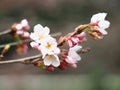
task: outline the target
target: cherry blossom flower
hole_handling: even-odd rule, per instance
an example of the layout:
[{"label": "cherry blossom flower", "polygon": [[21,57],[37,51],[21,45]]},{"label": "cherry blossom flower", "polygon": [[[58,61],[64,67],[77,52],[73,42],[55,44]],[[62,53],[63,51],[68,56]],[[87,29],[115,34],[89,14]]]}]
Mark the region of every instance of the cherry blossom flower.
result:
[{"label": "cherry blossom flower", "polygon": [[50,29],[47,27],[43,27],[42,25],[38,24],[34,26],[34,32],[30,34],[30,38],[34,40],[38,43],[42,43],[42,40],[43,42],[46,38],[50,37],[49,32],[50,34]]},{"label": "cherry blossom flower", "polygon": [[79,46],[77,45],[69,49],[68,55],[65,59],[65,61],[73,67],[73,66],[76,67],[77,60],[78,61],[82,60],[81,59],[81,57],[80,57],[78,53],[77,55],[77,51],[81,49],[82,47],[83,46]]},{"label": "cherry blossom flower", "polygon": [[49,37],[45,39],[41,44],[39,48],[39,49],[41,52],[43,56],[44,56],[49,53],[54,52],[52,53],[59,54],[60,53],[60,49],[57,47],[57,43],[55,39],[51,37]]},{"label": "cherry blossom flower", "polygon": [[44,65],[48,66],[53,65],[54,67],[58,67],[60,65],[60,61],[58,56],[57,55],[53,53],[51,53],[47,54],[44,58],[43,56],[44,61],[43,59]]},{"label": "cherry blossom flower", "polygon": [[99,13],[94,15],[93,15],[91,19],[90,25],[94,27],[90,28],[94,31],[94,30],[98,30],[102,35],[106,35],[108,33],[104,30],[110,26],[110,22],[106,20],[105,19],[106,15],[107,17],[107,13]]}]

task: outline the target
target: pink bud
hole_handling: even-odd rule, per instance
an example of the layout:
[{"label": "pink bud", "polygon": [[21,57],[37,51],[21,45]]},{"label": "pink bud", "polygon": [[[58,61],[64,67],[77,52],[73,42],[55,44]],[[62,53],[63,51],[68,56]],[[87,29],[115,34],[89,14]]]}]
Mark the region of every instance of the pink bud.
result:
[{"label": "pink bud", "polygon": [[23,27],[26,31],[27,30],[30,28],[27,20],[25,19],[24,18],[21,22],[22,29]]},{"label": "pink bud", "polygon": [[73,44],[70,38],[67,42],[68,46],[71,47],[73,46]]},{"label": "pink bud", "polygon": [[18,30],[21,30],[22,28],[21,24],[18,24],[14,27]]},{"label": "pink bud", "polygon": [[28,38],[30,37],[30,34],[28,32],[24,32],[23,35],[23,37]]},{"label": "pink bud", "polygon": [[21,30],[19,30],[15,33],[17,33],[17,35],[23,35],[24,32]]},{"label": "pink bud", "polygon": [[31,42],[30,44],[32,48],[37,49],[38,51],[39,45],[39,44],[35,42]]}]

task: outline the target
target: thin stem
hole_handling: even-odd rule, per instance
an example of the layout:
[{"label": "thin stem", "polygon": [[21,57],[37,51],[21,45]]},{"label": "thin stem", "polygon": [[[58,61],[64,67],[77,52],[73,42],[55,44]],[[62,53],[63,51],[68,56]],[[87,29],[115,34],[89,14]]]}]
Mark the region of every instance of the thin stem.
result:
[{"label": "thin stem", "polygon": [[[39,60],[40,60],[41,54],[36,55],[32,56],[19,59],[11,60],[4,61],[0,61],[0,64],[4,64],[13,63],[19,63],[30,64],[35,62]],[[83,49],[78,53],[86,53],[90,51],[90,48],[85,48],[87,49]],[[30,62],[27,62],[28,61]]]},{"label": "thin stem", "polygon": [[34,60],[35,59],[39,60],[36,58],[40,58],[42,56],[40,55],[36,55],[32,56],[19,59],[11,60],[4,61],[0,61],[0,64],[4,64],[13,63],[20,63],[21,62],[22,63],[29,60]]},{"label": "thin stem", "polygon": [[[54,37],[56,37],[61,35],[63,33],[59,32],[57,33],[50,34]],[[11,46],[14,46],[20,43],[18,42],[13,42],[11,43],[7,43]],[[5,44],[1,45],[0,44],[0,48],[3,48],[7,45]],[[21,42],[30,42],[32,40],[28,39],[30,40],[24,40]]]},{"label": "thin stem", "polygon": [[0,36],[3,35],[10,33],[12,31],[10,29],[0,32]]}]

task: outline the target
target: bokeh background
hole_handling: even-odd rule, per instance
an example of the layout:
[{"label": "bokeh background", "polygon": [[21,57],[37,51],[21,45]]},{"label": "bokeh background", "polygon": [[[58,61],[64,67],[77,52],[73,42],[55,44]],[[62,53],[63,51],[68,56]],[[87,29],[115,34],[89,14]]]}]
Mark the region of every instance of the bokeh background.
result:
[{"label": "bokeh background", "polygon": [[[106,19],[110,21],[111,22],[111,26],[107,30],[109,34],[106,36],[101,40],[95,41],[90,37],[88,37],[88,42],[87,42],[82,46],[85,47],[89,47],[91,48],[91,52],[84,54],[81,55],[82,59],[78,64],[78,66],[76,69],[70,68],[64,71],[58,69],[53,72],[49,72],[33,66],[34,65],[26,65],[18,63],[14,64],[8,64],[0,65],[0,90],[56,90],[120,90],[120,50],[119,46],[120,42],[119,28],[120,24],[119,25],[120,19],[120,11],[119,13],[120,5],[120,0],[0,0],[0,31],[5,31],[3,30],[9,29],[14,22],[18,22],[22,19],[26,18],[29,22],[31,26],[31,32],[32,30],[34,25],[38,24],[39,23],[43,25],[43,26],[47,26],[51,28],[51,33],[57,32],[61,32],[63,36],[64,35],[73,30],[77,26],[81,24],[86,24],[90,22],[90,19],[92,15],[100,12],[104,12],[108,13],[108,15]],[[12,47],[8,53],[7,53],[5,58],[6,60],[20,58],[28,56],[37,54],[38,52],[30,48],[27,55],[20,55],[16,54],[15,47]],[[11,35],[8,35],[0,37],[0,44],[4,44],[13,40],[10,36]]]}]

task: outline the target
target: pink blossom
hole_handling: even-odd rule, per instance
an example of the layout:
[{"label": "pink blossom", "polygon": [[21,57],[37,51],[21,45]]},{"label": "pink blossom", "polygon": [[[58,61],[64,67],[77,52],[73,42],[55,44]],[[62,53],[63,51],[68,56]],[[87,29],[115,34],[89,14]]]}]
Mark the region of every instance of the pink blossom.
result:
[{"label": "pink blossom", "polygon": [[81,58],[77,53],[77,51],[81,49],[82,47],[83,46],[79,46],[77,45],[69,49],[68,55],[65,59],[66,62],[71,66],[77,67],[76,66],[77,61],[80,61],[81,59]]},{"label": "pink blossom", "polygon": [[88,40],[86,38],[86,33],[84,32],[81,33],[76,35],[72,37],[67,40],[67,44],[70,46],[68,47],[72,47],[80,43],[82,43]]},{"label": "pink blossom", "polygon": [[30,28],[28,21],[25,19],[23,19],[20,24],[21,24],[21,27],[25,30],[29,30]]}]

